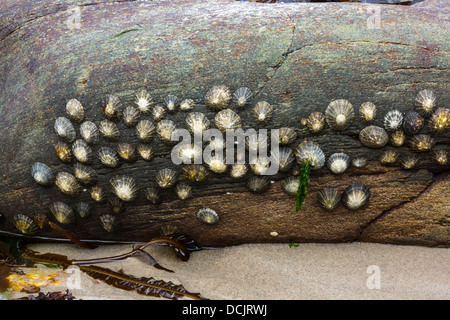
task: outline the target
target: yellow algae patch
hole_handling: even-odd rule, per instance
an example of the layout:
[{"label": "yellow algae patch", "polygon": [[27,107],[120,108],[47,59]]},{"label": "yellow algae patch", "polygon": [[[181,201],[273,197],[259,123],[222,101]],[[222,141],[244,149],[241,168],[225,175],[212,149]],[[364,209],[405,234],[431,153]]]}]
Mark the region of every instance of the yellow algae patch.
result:
[{"label": "yellow algae patch", "polygon": [[25,287],[25,289],[32,288],[38,288],[45,287],[49,285],[53,285],[57,286],[64,282],[72,275],[62,270],[43,270],[38,269],[32,271],[21,274],[14,273],[5,278],[9,281],[10,288],[14,291],[22,291]]}]

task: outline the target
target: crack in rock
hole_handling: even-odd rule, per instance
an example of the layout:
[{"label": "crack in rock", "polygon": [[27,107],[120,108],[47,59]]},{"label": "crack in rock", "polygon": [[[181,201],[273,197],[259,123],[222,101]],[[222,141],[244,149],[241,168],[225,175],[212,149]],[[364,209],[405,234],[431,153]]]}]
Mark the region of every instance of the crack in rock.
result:
[{"label": "crack in rock", "polygon": [[353,241],[359,241],[364,231],[379,220],[388,215],[393,211],[402,207],[407,204],[415,201],[425,194],[429,192],[437,183],[445,179],[449,175],[445,173],[438,176],[431,182],[421,191],[417,195],[410,198],[402,202],[395,206],[388,209],[384,210],[377,216],[365,224],[366,225],[361,226],[358,234]]}]

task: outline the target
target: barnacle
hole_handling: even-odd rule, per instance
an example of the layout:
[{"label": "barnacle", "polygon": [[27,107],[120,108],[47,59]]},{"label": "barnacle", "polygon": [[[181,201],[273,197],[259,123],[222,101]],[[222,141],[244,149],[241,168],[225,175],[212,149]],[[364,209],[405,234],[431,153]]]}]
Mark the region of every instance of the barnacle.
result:
[{"label": "barnacle", "polygon": [[214,155],[207,154],[204,159],[205,162],[208,166],[210,170],[216,173],[223,173],[227,170],[228,166],[226,163],[225,158],[218,153]]},{"label": "barnacle", "polygon": [[401,165],[403,169],[413,169],[417,164],[419,160],[419,157],[415,154],[406,154],[408,155],[404,155],[401,160]]},{"label": "barnacle", "polygon": [[380,159],[379,159],[382,164],[387,164],[385,165],[393,164],[396,162],[399,157],[399,152],[395,150],[386,150],[380,157]]},{"label": "barnacle", "polygon": [[171,225],[165,225],[161,227],[160,232],[161,236],[166,237],[171,237],[178,234],[180,231],[178,227]]},{"label": "barnacle", "polygon": [[426,117],[430,115],[433,111],[435,104],[436,97],[433,91],[426,89],[419,92],[416,97],[415,102],[416,109],[422,116]]},{"label": "barnacle", "polygon": [[169,112],[173,112],[176,111],[176,107],[179,101],[177,96],[173,95],[168,95],[164,100],[166,107]]},{"label": "barnacle", "polygon": [[161,141],[168,144],[172,144],[176,141],[172,141],[172,137],[173,133],[176,129],[176,127],[175,123],[171,120],[162,120],[156,125],[156,130]]},{"label": "barnacle", "polygon": [[136,183],[134,179],[130,177],[126,176],[116,176],[110,180],[110,184],[112,188],[113,193],[120,199],[124,201],[131,201],[135,199],[137,195],[138,188]]},{"label": "barnacle", "polygon": [[114,149],[107,147],[101,147],[98,152],[98,157],[102,164],[108,167],[113,168],[117,167],[119,164],[119,158],[118,154]]},{"label": "barnacle", "polygon": [[178,155],[181,159],[183,163],[188,164],[201,158],[203,151],[201,147],[195,144],[182,144],[178,146],[177,147]]},{"label": "barnacle", "polygon": [[440,149],[442,150],[434,150],[432,158],[440,165],[446,165],[448,162],[448,152],[445,150]]},{"label": "barnacle", "polygon": [[93,200],[99,203],[100,203],[106,200],[106,196],[104,192],[102,187],[98,186],[92,186],[89,190],[90,195]]},{"label": "barnacle", "polygon": [[160,120],[164,119],[166,113],[166,109],[162,106],[161,105],[157,105],[152,109],[152,113],[153,119],[155,122],[162,121]]},{"label": "barnacle", "polygon": [[323,113],[321,112],[316,112],[312,113],[308,116],[306,124],[309,130],[314,133],[320,132],[324,127],[325,125],[325,117]]},{"label": "barnacle", "polygon": [[75,221],[75,215],[71,207],[68,205],[62,202],[57,201],[59,202],[55,202],[50,205],[50,210],[54,217],[59,223],[64,224],[69,224]]},{"label": "barnacle", "polygon": [[298,176],[290,176],[282,181],[281,184],[283,191],[290,195],[296,195],[298,190],[300,177]]},{"label": "barnacle", "polygon": [[102,214],[99,216],[100,222],[104,230],[108,232],[112,232],[116,230],[118,223],[118,218],[115,216],[111,214]]},{"label": "barnacle", "polygon": [[450,127],[450,109],[444,108],[438,108],[432,115],[429,122],[429,127],[432,132],[437,134],[441,133]]},{"label": "barnacle", "polygon": [[367,158],[363,157],[357,157],[352,160],[352,164],[354,167],[361,168],[365,167],[367,164]]},{"label": "barnacle", "polygon": [[171,169],[167,168],[166,168],[159,170],[156,175],[155,180],[159,187],[164,188],[169,188],[173,186],[177,181],[177,175],[175,171]]},{"label": "barnacle", "polygon": [[147,161],[152,159],[154,155],[154,151],[152,146],[145,144],[141,144],[137,147],[137,151],[142,158],[142,159],[147,160]]},{"label": "barnacle", "polygon": [[219,111],[216,115],[214,119],[216,127],[222,132],[224,133],[228,129],[236,129],[241,127],[241,119],[239,115],[237,113],[230,109],[226,109]]},{"label": "barnacle", "polygon": [[198,164],[189,164],[183,167],[183,176],[189,180],[189,181],[196,182],[202,182],[206,180],[209,176],[209,172],[205,166]]},{"label": "barnacle", "polygon": [[295,151],[296,160],[299,164],[303,164],[305,162],[310,162],[312,169],[320,169],[325,163],[325,156],[318,144],[310,141],[304,141],[298,145]]},{"label": "barnacle", "polygon": [[283,172],[287,172],[291,169],[295,159],[294,154],[294,153],[291,148],[287,147],[280,147],[278,157],[277,156],[276,160],[278,163],[279,171]]},{"label": "barnacle", "polygon": [[403,125],[404,130],[406,134],[411,135],[417,134],[423,127],[425,122],[424,118],[417,112],[415,111],[408,111],[405,115]]},{"label": "barnacle", "polygon": [[254,163],[250,163],[250,167],[253,173],[257,175],[265,175],[266,171],[269,169],[270,163],[269,159],[268,158],[258,157],[256,161]]},{"label": "barnacle", "polygon": [[158,204],[160,200],[159,189],[155,187],[147,187],[144,191],[144,197],[152,203],[154,204]]},{"label": "barnacle", "polygon": [[370,196],[370,192],[368,187],[359,183],[355,183],[345,188],[342,197],[342,202],[348,209],[352,210],[356,210],[363,207],[369,200]]},{"label": "barnacle", "polygon": [[255,106],[252,111],[253,117],[256,124],[262,125],[267,124],[268,120],[269,122],[272,117],[273,113],[273,108],[268,102],[264,101],[259,101]]},{"label": "barnacle", "polygon": [[183,111],[189,111],[193,109],[195,105],[195,104],[194,100],[190,99],[184,99],[180,104],[180,110]]},{"label": "barnacle", "polygon": [[409,144],[412,149],[418,152],[423,152],[431,150],[435,143],[435,141],[431,136],[424,134],[414,135],[409,141]]},{"label": "barnacle", "polygon": [[116,124],[115,123],[108,120],[105,120],[101,121],[98,128],[100,132],[101,132],[105,139],[112,141],[116,141],[118,140],[120,136],[120,132]]},{"label": "barnacle", "polygon": [[86,218],[90,215],[91,211],[91,209],[90,205],[86,202],[78,202],[76,205],[76,211],[81,218]]},{"label": "barnacle", "polygon": [[88,144],[93,145],[97,144],[99,141],[99,135],[97,126],[93,122],[89,121],[86,121],[81,124],[80,129],[80,134],[81,136]]},{"label": "barnacle", "polygon": [[72,152],[75,157],[79,162],[84,163],[89,163],[91,162],[93,157],[93,153],[91,147],[83,140],[78,138],[72,146]]},{"label": "barnacle", "polygon": [[362,104],[361,105],[359,109],[359,115],[361,119],[365,122],[371,122],[375,119],[376,113],[376,107],[374,103],[370,102],[366,102]]},{"label": "barnacle", "polygon": [[123,212],[124,210],[124,201],[116,197],[112,197],[114,198],[109,199],[108,203],[111,210],[114,214],[119,214]]},{"label": "barnacle", "polygon": [[81,123],[83,121],[84,117],[84,109],[81,103],[76,99],[71,99],[67,102],[66,107],[66,112],[71,120],[77,123]]},{"label": "barnacle", "polygon": [[320,190],[317,195],[317,199],[320,206],[325,209],[331,211],[335,209],[339,204],[341,199],[341,195],[340,194],[336,188],[328,187],[327,187]]},{"label": "barnacle", "polygon": [[189,184],[182,182],[180,183],[178,183],[175,188],[175,191],[177,195],[180,200],[184,200],[190,197],[190,196],[192,192],[192,188]]},{"label": "barnacle", "polygon": [[140,119],[140,113],[138,109],[131,106],[127,106],[129,107],[126,107],[123,113],[123,118],[124,124],[128,127],[132,127],[136,125]]},{"label": "barnacle", "polygon": [[268,144],[267,135],[260,133],[257,133],[246,136],[246,145],[248,149],[249,150],[254,151],[258,151],[262,149],[266,149],[268,148]]},{"label": "barnacle", "polygon": [[213,140],[211,136],[211,139],[208,144],[208,145],[212,152],[213,151],[219,151],[225,149],[225,142],[223,138],[219,136],[218,137],[214,137],[214,139]]},{"label": "barnacle", "polygon": [[242,108],[250,102],[253,96],[252,92],[249,88],[245,87],[241,87],[237,89],[233,95],[233,101],[236,105],[238,108]]},{"label": "barnacle", "polygon": [[55,121],[54,128],[55,132],[66,142],[71,143],[75,140],[76,136],[76,132],[75,129],[69,119],[68,119],[64,117],[58,117]]},{"label": "barnacle", "polygon": [[35,162],[37,163],[34,163],[31,169],[31,174],[33,178],[37,183],[41,185],[46,186],[50,185],[54,180],[54,175],[49,167],[45,164],[40,162]]},{"label": "barnacle", "polygon": [[359,136],[361,143],[366,146],[372,148],[379,148],[384,147],[387,143],[389,139],[388,135],[384,129],[380,127],[371,125],[361,130]]},{"label": "barnacle", "polygon": [[350,164],[350,158],[347,154],[343,153],[333,153],[329,158],[327,163],[328,167],[332,172],[336,174],[340,174],[346,171]]},{"label": "barnacle", "polygon": [[403,114],[398,110],[391,110],[385,115],[384,120],[384,127],[387,131],[392,132],[397,130],[400,129],[403,123]]},{"label": "barnacle", "polygon": [[108,95],[108,96],[104,98],[101,102],[101,109],[107,118],[108,119],[112,121],[119,121],[122,117],[122,112],[123,112],[121,103],[118,97],[114,95]]},{"label": "barnacle", "polygon": [[149,107],[153,104],[153,100],[149,93],[144,89],[143,89],[138,93],[136,95],[135,100],[135,104],[136,104],[139,111],[143,114],[147,114],[149,113],[151,108]]},{"label": "barnacle", "polygon": [[14,225],[18,231],[19,230],[22,233],[26,235],[31,235],[35,234],[38,230],[38,227],[33,220],[33,219],[23,214],[18,214],[13,217],[14,222]]},{"label": "barnacle", "polygon": [[406,138],[405,134],[403,130],[397,130],[391,134],[390,139],[391,144],[396,147],[401,147],[404,143]]},{"label": "barnacle", "polygon": [[249,178],[247,182],[247,186],[251,192],[256,193],[261,193],[268,189],[270,185],[270,180],[265,176],[254,176],[250,178]]},{"label": "barnacle", "polygon": [[209,208],[203,208],[199,210],[196,215],[199,220],[207,224],[214,224],[218,222],[219,220],[219,215],[213,210]]},{"label": "barnacle", "polygon": [[55,150],[58,157],[62,162],[67,163],[71,162],[72,158],[72,154],[71,149],[66,143],[61,142],[57,142],[57,143],[55,146]]},{"label": "barnacle", "polygon": [[67,195],[74,195],[78,194],[81,190],[81,187],[76,178],[72,174],[65,172],[59,172],[56,176],[55,183],[59,190],[63,193]]},{"label": "barnacle", "polygon": [[134,161],[136,156],[136,152],[134,148],[131,144],[127,143],[119,143],[117,147],[117,152],[120,157],[124,160],[129,162]]},{"label": "barnacle", "polygon": [[39,228],[39,229],[43,229],[47,226],[48,222],[48,218],[46,214],[41,212],[40,212],[33,214],[33,220],[35,223]]},{"label": "barnacle", "polygon": [[145,143],[149,142],[153,138],[155,131],[155,126],[152,121],[146,119],[144,120],[140,120],[136,125],[136,135],[140,142]]},{"label": "barnacle", "polygon": [[338,130],[343,130],[347,128],[353,121],[355,116],[353,107],[347,100],[343,99],[339,99],[331,102],[327,107],[325,112],[325,116],[327,124],[333,129]]},{"label": "barnacle", "polygon": [[193,113],[189,113],[185,120],[185,121],[190,132],[194,134],[203,135],[206,130],[210,128],[210,122],[206,116],[202,113],[198,112],[191,112]]},{"label": "barnacle", "polygon": [[245,176],[248,170],[248,166],[245,164],[233,164],[231,167],[230,172],[230,176],[235,179],[241,178],[241,177]]},{"label": "barnacle", "polygon": [[95,170],[90,167],[85,165],[81,163],[76,163],[74,166],[74,174],[77,179],[82,183],[87,185],[96,183],[97,177]]},{"label": "barnacle", "polygon": [[293,143],[297,138],[297,134],[294,129],[287,127],[283,127],[279,129],[279,144],[282,145],[287,145]]},{"label": "barnacle", "polygon": [[220,86],[215,86],[210,89],[206,94],[205,98],[205,102],[207,107],[214,111],[218,111],[226,108],[228,105],[231,99],[231,95],[230,91],[227,87],[223,85],[218,85]]}]

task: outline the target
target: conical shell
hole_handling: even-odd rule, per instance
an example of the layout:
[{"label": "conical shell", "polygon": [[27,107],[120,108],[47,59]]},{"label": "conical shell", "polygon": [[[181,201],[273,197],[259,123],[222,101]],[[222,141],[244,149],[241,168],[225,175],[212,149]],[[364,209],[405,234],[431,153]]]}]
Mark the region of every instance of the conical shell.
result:
[{"label": "conical shell", "polygon": [[342,197],[342,202],[348,209],[352,210],[356,210],[361,208],[367,204],[369,200],[370,196],[370,192],[368,187],[362,184],[355,183],[345,188]]},{"label": "conical shell", "polygon": [[54,128],[56,133],[66,142],[71,143],[75,140],[76,136],[76,132],[75,129],[69,119],[68,119],[64,117],[58,117],[55,121]]},{"label": "conical shell", "polygon": [[306,161],[311,161],[311,168],[315,170],[319,169],[324,166],[325,162],[325,156],[318,144],[310,141],[304,141],[298,145],[295,151],[296,160],[300,165]]},{"label": "conical shell", "polygon": [[433,111],[435,104],[436,97],[433,91],[426,89],[419,92],[416,97],[415,102],[416,109],[422,116],[427,117],[431,115]]},{"label": "conical shell", "polygon": [[50,210],[57,222],[58,222],[62,224],[69,224],[74,222],[75,220],[75,215],[71,207],[66,204],[62,202],[55,202],[50,205]]},{"label": "conical shell", "polygon": [[343,153],[333,153],[329,158],[327,163],[328,167],[333,173],[338,174],[344,173],[348,168],[350,164],[350,158],[347,154]]},{"label": "conical shell", "polygon": [[87,144],[92,145],[96,145],[99,141],[99,131],[97,127],[94,122],[88,121],[86,121],[81,124],[80,129],[80,134],[81,136]]},{"label": "conical shell", "polygon": [[366,102],[362,104],[359,109],[359,115],[361,119],[365,122],[373,122],[376,116],[376,112],[377,110],[375,104],[371,102]]},{"label": "conical shell", "polygon": [[197,218],[204,223],[212,225],[213,224],[217,223],[219,220],[219,216],[214,210],[207,208],[201,208],[197,213]]},{"label": "conical shell", "polygon": [[118,198],[124,201],[131,201],[135,199],[137,195],[138,189],[136,181],[132,178],[127,176],[116,176],[110,180],[110,184],[113,192]]},{"label": "conical shell", "polygon": [[227,87],[223,85],[218,85],[220,86],[215,86],[210,89],[206,94],[205,99],[206,106],[210,109],[214,111],[218,111],[227,108],[228,105],[232,97],[230,91]]},{"label": "conical shell", "polygon": [[341,196],[337,189],[331,187],[327,187],[325,188],[320,190],[317,195],[318,202],[321,207],[327,210],[331,211],[335,209],[339,204],[341,199]]},{"label": "conical shell", "polygon": [[115,123],[108,120],[105,120],[101,121],[98,128],[100,132],[101,132],[104,138],[110,141],[116,141],[118,140],[120,136],[120,132],[116,124]]},{"label": "conical shell", "polygon": [[391,110],[385,115],[384,120],[384,127],[388,132],[392,132],[400,129],[403,123],[403,114],[398,110]]},{"label": "conical shell", "polygon": [[221,131],[224,133],[229,129],[236,129],[241,127],[241,119],[239,115],[237,113],[230,109],[226,109],[219,111],[216,115],[214,119],[216,127]]},{"label": "conical shell", "polygon": [[389,140],[388,134],[387,133],[383,128],[376,126],[371,125],[361,130],[359,136],[361,143],[366,146],[372,148],[381,148],[385,146]]},{"label": "conical shell", "polygon": [[82,104],[76,99],[71,99],[67,102],[66,107],[66,112],[71,120],[77,123],[81,123],[83,121],[85,113]]},{"label": "conical shell", "polygon": [[327,107],[325,113],[326,122],[332,129],[337,130],[343,130],[350,126],[354,119],[355,115],[353,107],[347,100],[343,99],[338,99],[340,100],[335,100],[330,103]]},{"label": "conical shell", "polygon": [[34,163],[31,169],[31,174],[34,180],[39,184],[44,186],[48,186],[52,184],[55,178],[53,173],[50,168],[46,164],[39,162],[35,162],[37,163]]},{"label": "conical shell", "polygon": [[238,108],[242,108],[250,102],[253,96],[252,92],[249,88],[245,87],[241,87],[237,89],[233,95],[233,101]]}]

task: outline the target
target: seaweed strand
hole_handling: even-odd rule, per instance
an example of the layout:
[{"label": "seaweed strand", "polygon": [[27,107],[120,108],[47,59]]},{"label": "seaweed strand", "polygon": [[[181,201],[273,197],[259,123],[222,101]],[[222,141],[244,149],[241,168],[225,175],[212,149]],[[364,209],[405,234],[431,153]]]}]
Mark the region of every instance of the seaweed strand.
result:
[{"label": "seaweed strand", "polygon": [[308,190],[307,190],[310,180],[309,178],[311,166],[311,161],[307,160],[302,163],[300,177],[299,182],[299,186],[297,192],[296,211],[299,211],[304,203]]}]

